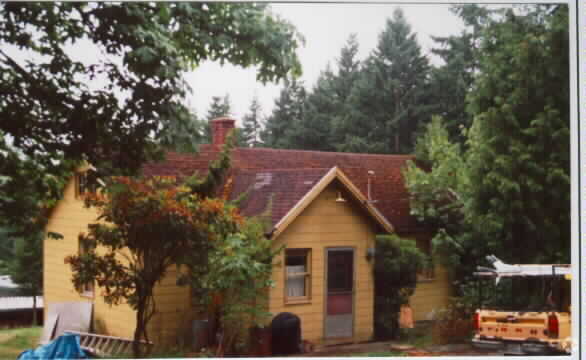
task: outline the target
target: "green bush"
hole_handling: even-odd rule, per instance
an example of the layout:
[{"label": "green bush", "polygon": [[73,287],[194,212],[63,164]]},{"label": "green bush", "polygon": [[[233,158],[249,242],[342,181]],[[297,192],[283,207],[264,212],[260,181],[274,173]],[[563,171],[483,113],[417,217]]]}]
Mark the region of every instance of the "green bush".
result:
[{"label": "green bush", "polygon": [[426,255],[418,249],[414,240],[402,239],[395,235],[382,235],[376,237],[376,245],[374,270],[375,286],[375,318],[374,327],[376,339],[383,339],[396,338],[399,334],[398,318],[401,305],[407,304],[410,296],[414,293],[417,280],[417,273],[425,268],[428,263]]}]

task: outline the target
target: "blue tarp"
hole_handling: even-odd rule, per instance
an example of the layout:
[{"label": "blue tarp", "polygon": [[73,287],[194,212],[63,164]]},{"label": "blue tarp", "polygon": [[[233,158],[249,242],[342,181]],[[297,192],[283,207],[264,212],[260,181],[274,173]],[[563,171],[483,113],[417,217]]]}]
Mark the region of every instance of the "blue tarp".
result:
[{"label": "blue tarp", "polygon": [[19,355],[18,360],[43,360],[72,359],[87,359],[88,357],[85,352],[81,349],[80,344],[79,336],[74,334],[65,334],[60,336],[52,342],[45,345],[41,346],[34,350],[27,350]]}]

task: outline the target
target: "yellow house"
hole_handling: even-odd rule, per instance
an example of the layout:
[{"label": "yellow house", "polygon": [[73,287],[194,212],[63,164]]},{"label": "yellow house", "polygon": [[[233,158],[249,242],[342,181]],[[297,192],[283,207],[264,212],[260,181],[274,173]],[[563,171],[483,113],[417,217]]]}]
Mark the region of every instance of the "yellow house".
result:
[{"label": "yellow house", "polygon": [[[421,248],[428,251],[430,234],[409,215],[409,198],[405,189],[401,172],[410,156],[339,153],[258,148],[235,148],[232,153],[232,168],[229,175],[230,199],[241,198],[241,213],[246,216],[264,216],[271,226],[267,234],[277,247],[284,247],[272,276],[276,286],[269,290],[269,310],[274,316],[285,311],[297,315],[301,321],[302,338],[317,344],[368,340],[373,336],[374,298],[372,266],[375,234],[392,233],[416,240]],[[83,190],[83,175],[79,174],[65,189],[64,197],[52,212],[47,230],[60,233],[65,237],[61,240],[46,239],[44,246],[44,302],[88,301],[93,303],[93,331],[131,339],[135,326],[135,313],[126,305],[111,307],[103,303],[98,290],[89,287],[80,293],[72,287],[70,269],[62,260],[68,255],[84,251],[78,241],[78,233],[86,231],[88,224],[95,221],[96,213],[91,209],[85,209],[79,195]],[[150,324],[149,333],[155,344],[171,345],[181,343],[189,332],[194,315],[188,288],[176,286],[176,275],[172,269],[155,290],[157,313]],[[185,176],[206,170],[210,160],[217,157],[227,134],[234,126],[234,119],[220,118],[212,123],[214,143],[202,146],[198,155],[168,153],[165,162],[146,164],[143,169],[144,175]],[[444,269],[437,265],[434,271],[422,277],[411,300],[415,320],[426,320],[434,310],[446,305],[450,294],[449,280]]]}]

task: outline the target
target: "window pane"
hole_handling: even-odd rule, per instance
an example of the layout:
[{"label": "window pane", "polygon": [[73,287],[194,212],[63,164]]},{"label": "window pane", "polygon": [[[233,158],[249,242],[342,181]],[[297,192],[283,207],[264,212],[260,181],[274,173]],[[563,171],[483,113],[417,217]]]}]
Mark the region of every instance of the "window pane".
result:
[{"label": "window pane", "polygon": [[[286,293],[287,297],[299,297],[308,296],[308,274],[309,270],[308,263],[308,250],[295,250],[286,250],[286,257],[285,261],[286,265]],[[296,276],[295,274],[300,274]]]},{"label": "window pane", "polygon": [[330,251],[328,254],[328,290],[336,292],[339,291],[352,291],[353,285],[353,251]]}]

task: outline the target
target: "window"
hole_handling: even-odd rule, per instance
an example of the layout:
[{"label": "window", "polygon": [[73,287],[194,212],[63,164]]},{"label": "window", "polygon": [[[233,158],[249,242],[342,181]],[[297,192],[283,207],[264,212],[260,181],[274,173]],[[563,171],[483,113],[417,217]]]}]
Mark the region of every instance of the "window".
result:
[{"label": "window", "polygon": [[435,279],[435,277],[434,264],[432,260],[429,265],[421,271],[417,273],[417,281],[430,281]]},{"label": "window", "polygon": [[75,176],[75,196],[78,198],[82,198],[85,194],[93,192],[96,190],[95,181],[91,176],[90,177],[87,171],[82,173],[77,173]]},{"label": "window", "polygon": [[429,257],[430,261],[424,269],[417,273],[417,281],[431,281],[435,279],[435,266],[434,261],[432,257],[431,250],[431,241],[428,239],[422,240],[424,239],[417,239],[416,241],[418,249],[420,250]]},{"label": "window", "polygon": [[[79,290],[82,296],[93,297],[94,295],[94,281],[90,281],[84,284],[83,284]],[[94,250],[94,247],[90,245],[87,241],[80,237],[79,242],[79,247],[78,251],[80,256],[82,256],[91,252]]]},{"label": "window", "polygon": [[287,302],[306,301],[310,299],[311,262],[310,249],[286,249],[285,254],[286,275],[285,288],[285,301]]}]

